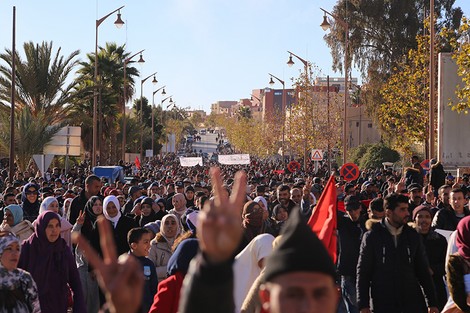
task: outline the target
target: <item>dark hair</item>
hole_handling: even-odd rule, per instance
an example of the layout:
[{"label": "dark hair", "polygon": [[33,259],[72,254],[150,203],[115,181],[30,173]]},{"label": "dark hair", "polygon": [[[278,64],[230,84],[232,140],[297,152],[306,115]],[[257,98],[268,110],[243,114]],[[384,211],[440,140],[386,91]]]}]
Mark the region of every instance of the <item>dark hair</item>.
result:
[{"label": "dark hair", "polygon": [[204,195],[205,196],[201,196],[199,199],[201,209],[202,208],[204,207],[205,202],[209,199],[208,197]]},{"label": "dark hair", "polygon": [[372,210],[379,212],[383,212],[384,210],[384,202],[383,198],[374,198],[369,204],[369,208]]},{"label": "dark hair", "polygon": [[287,191],[286,190],[290,192],[290,187],[288,185],[284,184],[281,185],[277,187],[277,192],[283,191]]},{"label": "dark hair", "polygon": [[452,193],[460,193],[458,192],[462,193],[462,194],[465,198],[466,192],[464,189],[460,188],[454,188],[449,192]]},{"label": "dark hair", "polygon": [[408,203],[409,199],[408,197],[402,194],[392,193],[391,192],[384,200],[384,209],[395,210],[399,204],[400,203]]},{"label": "dark hair", "polygon": [[129,231],[127,235],[127,238],[129,246],[133,243],[138,243],[141,239],[144,234],[150,233],[151,232],[147,229],[142,227],[137,227],[139,228],[134,228]]},{"label": "dark hair", "polygon": [[[101,180],[98,176],[94,175],[89,175],[85,180],[85,185],[90,185],[95,181],[101,182]],[[76,180],[77,181],[76,179],[74,182],[74,184]],[[78,181],[80,181],[79,179]]]},{"label": "dark hair", "polygon": [[438,190],[438,194],[444,191],[445,189],[450,188],[451,188],[451,186],[446,184],[441,186],[440,186]]},{"label": "dark hair", "polygon": [[13,193],[9,193],[11,192],[7,193],[3,196],[3,199],[5,199],[9,197],[15,197],[15,194]]}]

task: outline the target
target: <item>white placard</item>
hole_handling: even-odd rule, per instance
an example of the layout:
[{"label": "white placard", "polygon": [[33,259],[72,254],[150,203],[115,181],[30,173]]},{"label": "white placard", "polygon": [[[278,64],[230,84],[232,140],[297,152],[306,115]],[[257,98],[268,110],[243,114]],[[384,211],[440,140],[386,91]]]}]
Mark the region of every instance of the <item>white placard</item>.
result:
[{"label": "white placard", "polygon": [[249,165],[250,163],[250,158],[249,154],[233,154],[231,155],[218,155],[218,161],[220,164],[231,165]]},{"label": "white placard", "polygon": [[198,165],[204,166],[203,165],[202,157],[180,157],[180,162],[181,166],[186,167],[192,167]]}]

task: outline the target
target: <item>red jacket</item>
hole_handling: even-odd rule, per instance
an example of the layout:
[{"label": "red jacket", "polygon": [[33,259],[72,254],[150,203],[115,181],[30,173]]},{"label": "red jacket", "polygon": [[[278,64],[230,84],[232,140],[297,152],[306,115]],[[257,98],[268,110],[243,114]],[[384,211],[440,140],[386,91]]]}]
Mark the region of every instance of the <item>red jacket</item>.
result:
[{"label": "red jacket", "polygon": [[157,292],[154,297],[154,301],[150,309],[149,313],[177,313],[178,309],[180,295],[180,291],[184,280],[184,276],[181,272],[177,272],[159,283]]}]

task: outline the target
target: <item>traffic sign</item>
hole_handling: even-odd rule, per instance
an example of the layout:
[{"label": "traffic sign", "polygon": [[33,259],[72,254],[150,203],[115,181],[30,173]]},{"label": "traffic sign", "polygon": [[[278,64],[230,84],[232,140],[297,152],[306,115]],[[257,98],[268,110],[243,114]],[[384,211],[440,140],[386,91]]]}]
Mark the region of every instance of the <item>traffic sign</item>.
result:
[{"label": "traffic sign", "polygon": [[347,163],[343,165],[340,170],[340,175],[343,176],[344,180],[348,181],[352,181],[358,178],[360,173],[359,169],[357,165],[353,163]]},{"label": "traffic sign", "polygon": [[314,161],[322,161],[323,159],[323,151],[319,149],[312,149],[311,156],[311,160]]},{"label": "traffic sign", "polygon": [[288,170],[292,173],[293,173],[300,169],[301,165],[296,161],[294,160],[290,162],[287,166]]}]

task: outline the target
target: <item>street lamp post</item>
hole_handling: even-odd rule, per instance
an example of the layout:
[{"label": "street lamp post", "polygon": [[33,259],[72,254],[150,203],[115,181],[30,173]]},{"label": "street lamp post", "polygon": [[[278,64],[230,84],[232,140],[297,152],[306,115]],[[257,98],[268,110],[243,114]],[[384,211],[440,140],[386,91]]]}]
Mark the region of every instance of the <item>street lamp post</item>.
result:
[{"label": "street lamp post", "polygon": [[102,22],[108,18],[108,17],[116,12],[118,12],[116,21],[114,23],[119,29],[124,23],[121,18],[120,10],[125,6],[122,6],[117,9],[111,12],[100,19],[96,20],[95,29],[95,46],[94,83],[94,92],[93,115],[93,128],[92,126],[93,134],[92,161],[92,166],[93,168],[96,164],[97,140],[97,110],[98,96],[97,87],[98,65],[98,29]]},{"label": "street lamp post", "polygon": [[[160,106],[161,110],[161,119],[162,131],[163,129],[163,115],[164,117],[163,103],[168,99],[170,99],[170,104],[173,103],[172,96],[169,96],[161,100]],[[161,156],[162,154],[162,149],[161,151]],[[168,149],[168,144],[167,147]],[[163,142],[162,143],[163,145]]]},{"label": "street lamp post", "polygon": [[167,94],[166,93],[164,88],[167,86],[164,86],[160,88],[154,91],[153,90],[152,99],[152,143],[151,147],[152,151],[152,156],[154,153],[154,144],[155,140],[154,135],[154,118],[155,104],[154,100],[155,94],[159,91],[163,89],[162,94],[163,95]]},{"label": "street lamp post", "polygon": [[[289,51],[286,51],[290,54],[288,62],[287,63],[289,67],[291,67],[296,63],[292,60],[292,56],[296,57],[299,60],[304,64],[305,76],[306,81],[308,80],[310,86],[309,73],[308,71],[309,65],[308,61],[307,61],[293,53]],[[305,135],[304,142],[304,171],[308,170],[307,169],[307,138]],[[306,124],[305,126],[304,124],[305,129],[306,131]],[[305,119],[305,125],[307,122]]]},{"label": "street lamp post", "polygon": [[154,72],[154,73],[141,80],[141,87],[140,106],[140,121],[142,129],[141,129],[140,148],[141,159],[143,160],[144,156],[143,147],[143,85],[147,79],[148,80],[150,77],[154,76],[153,77],[152,83],[155,84],[159,81],[156,80],[155,74],[156,76],[157,72]]},{"label": "street lamp post", "polygon": [[142,56],[142,54],[144,50],[142,50],[129,57],[124,60],[124,70],[123,68],[124,75],[123,80],[124,84],[123,93],[123,128],[122,133],[123,131],[122,146],[122,158],[123,162],[125,160],[125,156],[126,138],[127,137],[126,132],[126,113],[127,91],[127,75],[126,73],[127,65],[131,60],[134,57],[139,54],[140,54],[140,59],[136,62],[140,63],[144,63],[145,61]]},{"label": "street lamp post", "polygon": [[285,165],[284,151],[285,139],[285,110],[286,102],[285,98],[286,94],[285,93],[285,82],[274,75],[267,73],[270,75],[270,79],[269,83],[271,86],[275,84],[274,83],[273,78],[274,78],[281,83],[283,87],[282,92],[282,102],[281,106],[282,118],[282,155],[281,153],[283,165],[284,164]]},{"label": "street lamp post", "polygon": [[320,8],[324,13],[324,19],[321,25],[320,25],[324,31],[328,30],[331,26],[328,20],[327,15],[331,16],[331,17],[343,27],[345,32],[345,38],[344,61],[344,76],[345,74],[344,83],[344,104],[343,127],[343,164],[346,164],[347,160],[347,131],[346,133],[347,128],[346,124],[347,120],[347,106],[349,94],[348,93],[349,88],[348,83],[348,73],[349,69],[348,62],[348,57],[349,35],[349,25],[346,21],[339,17],[327,11],[322,8]]},{"label": "street lamp post", "polygon": [[428,129],[429,144],[428,159],[432,159],[434,156],[435,147],[434,134],[434,117],[435,85],[435,67],[434,48],[435,34],[434,11],[434,0],[430,0],[430,54],[429,72],[430,78],[429,80],[430,84],[429,114],[429,131]]},{"label": "street lamp post", "polygon": [[[10,143],[9,166],[9,181],[12,185],[15,172],[14,162],[15,158],[15,143],[14,139],[15,127],[15,110],[16,76],[16,22],[16,6],[13,6],[13,10],[12,35],[12,60],[11,69],[12,67],[11,76],[11,97],[10,120]],[[40,174],[44,177],[45,173]]]}]

